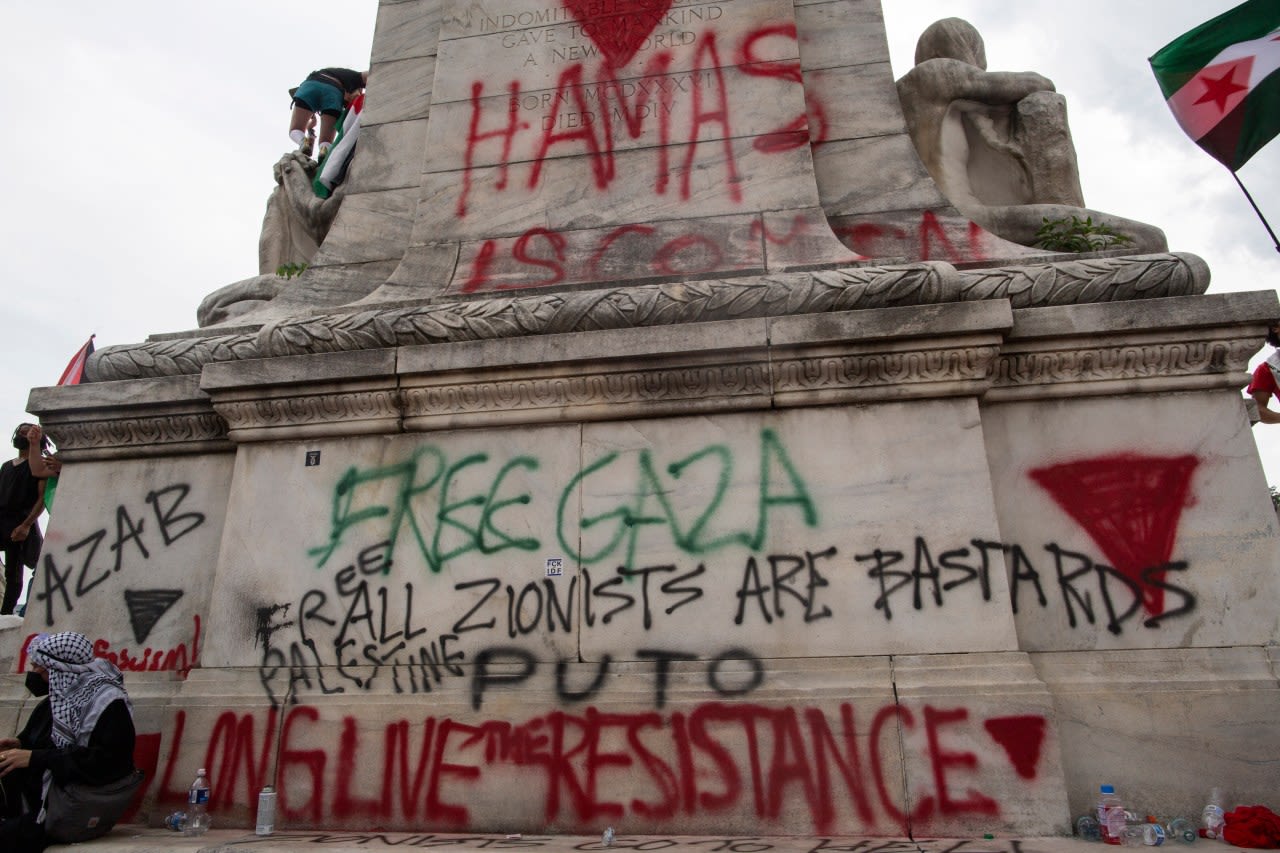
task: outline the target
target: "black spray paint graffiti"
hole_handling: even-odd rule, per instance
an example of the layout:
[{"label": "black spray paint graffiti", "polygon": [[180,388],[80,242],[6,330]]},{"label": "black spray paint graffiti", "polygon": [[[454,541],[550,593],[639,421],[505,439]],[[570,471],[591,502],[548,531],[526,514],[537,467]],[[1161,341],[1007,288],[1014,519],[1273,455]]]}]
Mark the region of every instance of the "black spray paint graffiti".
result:
[{"label": "black spray paint graffiti", "polygon": [[[594,585],[589,569],[583,571],[581,586],[575,576],[562,591],[550,578],[516,588],[495,578],[459,582],[453,587],[459,598],[473,597],[475,604],[459,612],[446,631],[431,631],[414,612],[415,586],[409,582],[394,588],[382,583],[384,544],[367,549],[358,562],[337,572],[332,589],[313,589],[304,594],[297,604],[278,604],[258,610],[255,640],[263,649],[258,675],[267,694],[276,705],[301,690],[330,694],[384,687],[398,693],[428,693],[447,678],[462,678],[468,655],[457,647],[461,636],[476,633],[485,638],[501,633],[512,639],[537,633],[572,634],[581,589],[584,618],[589,625],[610,623],[632,613],[648,630],[656,612],[669,616],[702,596],[702,589],[689,583],[706,572],[702,565],[684,573],[669,565],[640,570],[615,569],[615,576]],[[526,672],[509,682],[522,683],[538,665],[529,652],[506,646],[483,649],[471,657],[473,686],[497,679],[488,667],[499,648]],[[612,662],[606,655],[590,689],[572,690],[562,682],[568,661],[558,664],[557,693],[566,703],[591,699]],[[666,670],[662,651],[637,651],[638,660],[655,659],[660,678],[656,698],[661,703]],[[768,563],[774,567],[806,561],[792,556],[772,556]],[[754,659],[736,649],[722,658]],[[757,586],[748,595],[766,595],[768,590]],[[676,652],[670,660],[695,659]],[[663,582],[651,579],[674,575]]]},{"label": "black spray paint graffiti", "polygon": [[[279,604],[259,610],[257,635],[264,651],[259,674],[269,696],[278,703],[293,690],[333,693],[384,687],[398,693],[427,693],[448,678],[471,678],[474,698],[477,684],[504,683],[485,669],[487,660],[501,649],[515,675],[504,680],[512,686],[522,683],[536,664],[533,654],[505,641],[573,633],[581,617],[581,630],[620,625],[648,633],[667,629],[664,620],[708,622],[707,611],[699,608],[725,587],[706,587],[711,578],[727,577],[702,562],[692,567],[667,564],[606,572],[585,568],[566,578],[546,578],[516,586],[496,577],[459,581],[446,594],[459,605],[442,624],[426,625],[422,601],[441,592],[438,581],[392,583],[385,579],[387,544],[367,547],[357,560],[336,573],[331,588],[309,590],[294,604]],[[856,619],[868,609],[891,621],[899,608],[944,610],[967,587],[961,606],[993,602],[992,572],[1009,569],[1011,608],[1050,607],[1053,591],[1069,628],[1100,624],[1118,635],[1139,613],[1144,594],[1140,586],[1110,567],[1052,543],[1043,547],[1053,565],[1036,567],[1025,548],[978,538],[961,547],[939,549],[918,536],[909,551],[878,548],[866,554],[844,555],[834,546],[793,553],[749,555],[740,563],[734,608],[718,610],[722,631],[745,630],[787,619],[801,628],[820,621]],[[1182,605],[1141,621],[1149,629],[1194,611],[1195,596],[1168,578],[1187,566],[1178,562],[1152,568],[1145,576]],[[845,569],[868,565],[866,595],[835,599],[828,577]],[[556,694],[567,703],[593,696],[611,661],[606,658],[586,690],[557,681]],[[465,673],[464,663],[479,670]]]},{"label": "black spray paint graffiti", "polygon": [[[151,509],[131,512],[123,503],[116,507],[114,525],[106,525],[66,547],[66,555],[56,558],[52,552],[43,557],[40,589],[34,593],[34,600],[45,605],[45,627],[53,626],[59,603],[65,613],[73,613],[75,604],[112,576],[127,567],[133,572],[138,569],[138,561],[149,561],[153,551],[170,546],[202,525],[206,519],[205,513],[184,507],[191,491],[190,484],[179,483],[146,493],[145,502]],[[149,633],[154,624],[146,625],[148,617],[144,615],[141,622],[135,621],[135,632],[142,627]],[[147,524],[154,519],[154,526]]]},{"label": "black spray paint graffiti", "polygon": [[[967,545],[938,552],[921,537],[916,538],[910,559],[903,551],[878,549],[855,557],[859,562],[872,564],[867,576],[878,582],[880,594],[874,605],[888,621],[893,619],[892,599],[899,593],[911,592],[910,606],[919,612],[931,600],[936,608],[945,606],[945,594],[972,582],[979,585],[984,603],[991,600],[991,554],[1004,553],[1010,579],[1011,608],[1015,614],[1025,605],[1025,596],[1034,593],[1036,603],[1044,610],[1050,607],[1050,598],[1045,589],[1043,562],[1038,569],[1025,548],[1019,545],[974,539]],[[1056,591],[1070,628],[1102,623],[1111,634],[1121,635],[1127,622],[1139,614],[1147,591],[1156,588],[1173,596],[1179,604],[1142,620],[1142,626],[1154,630],[1170,619],[1187,616],[1196,610],[1196,598],[1191,591],[1170,581],[1167,573],[1187,571],[1186,562],[1172,562],[1146,568],[1141,573],[1140,582],[1084,554],[1049,543],[1042,547],[1054,565],[1047,584]]]}]

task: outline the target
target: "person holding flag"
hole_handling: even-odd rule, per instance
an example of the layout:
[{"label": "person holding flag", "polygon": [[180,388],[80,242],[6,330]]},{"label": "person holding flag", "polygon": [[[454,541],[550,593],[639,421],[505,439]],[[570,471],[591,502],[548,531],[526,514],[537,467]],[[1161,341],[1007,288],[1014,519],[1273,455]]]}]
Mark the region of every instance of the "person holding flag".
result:
[{"label": "person holding flag", "polygon": [[323,158],[334,140],[337,122],[343,111],[366,86],[368,73],[344,68],[325,68],[313,72],[295,89],[290,90],[293,108],[290,126],[290,138],[300,147],[304,145],[306,138],[306,131],[315,114],[319,114],[319,130],[317,140],[317,157]]}]

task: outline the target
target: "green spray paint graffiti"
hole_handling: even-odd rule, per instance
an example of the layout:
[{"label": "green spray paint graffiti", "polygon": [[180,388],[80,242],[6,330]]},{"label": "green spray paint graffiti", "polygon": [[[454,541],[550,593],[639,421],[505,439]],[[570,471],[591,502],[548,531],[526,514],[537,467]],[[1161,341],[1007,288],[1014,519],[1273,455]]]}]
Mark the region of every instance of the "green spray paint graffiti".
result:
[{"label": "green spray paint graffiti", "polygon": [[[386,518],[384,573],[390,571],[395,549],[407,526],[430,571],[437,574],[448,561],[475,551],[488,556],[512,548],[529,552],[539,548],[538,539],[509,534],[500,528],[497,516],[508,507],[529,504],[532,498],[526,493],[509,496],[503,491],[509,474],[520,469],[537,471],[539,462],[525,455],[509,460],[494,474],[485,493],[458,490],[459,477],[469,469],[490,464],[490,455],[476,452],[450,465],[443,451],[433,446],[421,447],[405,462],[363,470],[351,466],[335,486],[329,542],[308,552],[323,568],[350,530]],[[379,491],[390,481],[395,490],[389,503],[379,502]]]},{"label": "green spray paint graffiti", "polygon": [[[766,429],[761,432],[759,477],[756,485],[754,526],[712,532],[726,507],[726,498],[734,481],[734,457],[726,445],[711,445],[666,466],[667,483],[655,467],[652,451],[645,449],[635,455],[637,487],[631,495],[620,495],[617,503],[606,510],[589,514],[584,506],[580,521],[570,504],[578,486],[610,481],[620,476],[618,468],[626,464],[621,454],[611,453],[586,466],[563,490],[557,514],[557,531],[560,544],[571,557],[590,566],[614,557],[623,568],[636,568],[638,541],[646,526],[666,531],[672,543],[689,556],[702,556],[738,545],[756,552],[766,542],[772,510],[788,506],[797,507],[806,526],[816,527],[819,513],[805,483],[774,431]],[[700,508],[678,510],[670,498],[681,480],[693,483],[689,491],[707,495]],[[775,481],[785,479],[787,491],[779,491]],[[585,542],[598,529],[593,547]],[[706,483],[714,478],[714,485],[708,488]]]},{"label": "green spray paint graffiti", "polygon": [[[670,544],[689,556],[701,556],[736,547],[758,552],[765,544],[778,514],[788,512],[810,529],[818,526],[819,510],[802,475],[773,429],[760,432],[758,462],[752,483],[735,478],[736,464],[732,448],[713,443],[662,467],[650,448],[628,453],[611,452],[585,464],[560,490],[555,512],[555,538],[570,558],[588,566],[608,562],[627,570],[638,567],[644,542]],[[428,444],[402,462],[366,469],[350,467],[335,484],[328,542],[307,552],[321,569],[344,543],[365,542],[361,562],[376,562],[388,574],[396,550],[407,535],[432,573],[438,573],[451,561],[471,554],[489,556],[510,550],[533,552],[541,549],[544,541],[527,529],[529,521],[514,510],[533,505],[533,497],[520,480],[541,470],[540,460],[525,454],[500,462],[482,451],[451,461],[441,448]],[[734,499],[745,490],[752,492],[748,506]],[[384,554],[368,555],[370,541]]]}]

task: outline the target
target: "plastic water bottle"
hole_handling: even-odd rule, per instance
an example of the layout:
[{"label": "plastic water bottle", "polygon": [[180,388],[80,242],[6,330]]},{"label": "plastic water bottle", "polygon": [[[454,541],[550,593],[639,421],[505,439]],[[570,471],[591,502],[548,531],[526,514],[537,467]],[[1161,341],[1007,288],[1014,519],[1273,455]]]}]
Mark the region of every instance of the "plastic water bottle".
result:
[{"label": "plastic water bottle", "polygon": [[1222,804],[1221,790],[1215,786],[1210,793],[1209,800],[1202,813],[1201,828],[1201,834],[1208,839],[1220,839],[1225,821],[1224,810]]},{"label": "plastic water bottle", "polygon": [[210,785],[206,769],[200,768],[195,779],[189,789],[187,816],[187,821],[184,834],[188,836],[196,836],[205,834],[210,827],[210,817],[207,810],[210,792]]},{"label": "plastic water bottle", "polygon": [[273,834],[274,830],[276,800],[277,796],[273,786],[264,786],[259,795],[256,827],[254,832],[259,836],[268,836]]},{"label": "plastic water bottle", "polygon": [[1078,818],[1076,822],[1076,834],[1082,840],[1092,842],[1096,842],[1101,840],[1101,836],[1100,823],[1096,815],[1087,814]]},{"label": "plastic water bottle", "polygon": [[1100,793],[1097,805],[1097,813],[1102,841],[1114,845],[1122,845],[1127,821],[1123,805],[1113,786],[1105,784],[1100,786]]},{"label": "plastic water bottle", "polygon": [[604,830],[602,837],[602,845],[607,848],[614,846],[615,840],[615,832],[614,827],[610,826]]},{"label": "plastic water bottle", "polygon": [[1164,827],[1158,822],[1154,816],[1148,815],[1146,819],[1146,823],[1142,825],[1143,835],[1143,843],[1147,846],[1160,846],[1164,844],[1166,839],[1166,832]]},{"label": "plastic water bottle", "polygon": [[1170,821],[1167,827],[1167,836],[1179,842],[1186,844],[1190,844],[1194,843],[1198,836],[1197,830],[1193,821],[1184,817],[1179,817]]},{"label": "plastic water bottle", "polygon": [[1144,846],[1145,842],[1145,825],[1140,823],[1126,824],[1121,831],[1121,837],[1123,846],[1136,848]]},{"label": "plastic water bottle", "polygon": [[164,826],[171,831],[180,832],[185,832],[187,824],[187,814],[183,811],[177,811],[167,816],[164,821]]}]

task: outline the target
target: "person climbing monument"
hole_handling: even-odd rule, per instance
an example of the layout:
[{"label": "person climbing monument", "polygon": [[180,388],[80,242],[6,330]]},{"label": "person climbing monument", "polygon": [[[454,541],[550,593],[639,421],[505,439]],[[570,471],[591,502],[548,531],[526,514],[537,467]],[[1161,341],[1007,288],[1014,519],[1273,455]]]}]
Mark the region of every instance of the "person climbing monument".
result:
[{"label": "person climbing monument", "polygon": [[50,452],[50,443],[39,425],[29,425],[27,433],[28,445],[26,457],[30,469],[34,477],[45,481],[43,501],[46,510],[51,513],[58,480],[62,467],[62,463],[55,454]]},{"label": "person climbing monument", "polygon": [[345,109],[366,86],[368,73],[344,68],[325,68],[313,72],[297,87],[290,91],[292,98],[292,113],[289,132],[291,140],[301,148],[306,145],[308,127],[318,113],[319,119],[317,139],[317,159],[323,158],[334,141],[337,120]]},{"label": "person climbing monument", "polygon": [[1276,349],[1271,355],[1254,370],[1246,391],[1256,403],[1260,422],[1270,424],[1280,423],[1280,412],[1271,408],[1270,404],[1273,398],[1280,401],[1280,321],[1271,322],[1265,341]]}]

